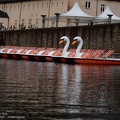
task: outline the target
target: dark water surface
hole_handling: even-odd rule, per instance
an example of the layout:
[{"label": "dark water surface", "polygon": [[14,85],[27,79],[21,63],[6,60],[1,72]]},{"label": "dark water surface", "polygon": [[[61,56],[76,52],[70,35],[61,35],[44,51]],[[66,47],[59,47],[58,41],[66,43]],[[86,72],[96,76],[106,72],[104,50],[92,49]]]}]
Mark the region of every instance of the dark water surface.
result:
[{"label": "dark water surface", "polygon": [[46,63],[39,62],[10,60],[0,59],[0,120],[9,119],[40,120],[120,120],[120,66],[100,66],[94,65],[77,65],[59,64],[44,62]]}]

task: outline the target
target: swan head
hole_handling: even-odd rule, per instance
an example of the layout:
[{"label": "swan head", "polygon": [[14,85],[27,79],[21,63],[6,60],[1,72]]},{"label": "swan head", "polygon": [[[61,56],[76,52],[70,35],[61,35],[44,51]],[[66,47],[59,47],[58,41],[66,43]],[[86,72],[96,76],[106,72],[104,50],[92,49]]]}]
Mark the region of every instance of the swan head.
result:
[{"label": "swan head", "polygon": [[72,44],[74,44],[78,42],[81,42],[82,40],[83,39],[79,36],[76,36],[73,40]]},{"label": "swan head", "polygon": [[60,38],[60,40],[59,44],[61,44],[61,43],[69,41],[69,38],[66,36],[64,36]]}]

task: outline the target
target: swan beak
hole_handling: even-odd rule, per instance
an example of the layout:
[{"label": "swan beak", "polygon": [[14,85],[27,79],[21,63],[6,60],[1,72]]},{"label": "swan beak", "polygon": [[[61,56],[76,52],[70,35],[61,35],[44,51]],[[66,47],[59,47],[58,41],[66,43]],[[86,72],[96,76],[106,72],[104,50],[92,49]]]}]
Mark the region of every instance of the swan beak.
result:
[{"label": "swan beak", "polygon": [[72,45],[78,42],[75,40],[72,42]]},{"label": "swan beak", "polygon": [[63,38],[62,40],[60,40],[59,44],[63,43],[64,42]]}]

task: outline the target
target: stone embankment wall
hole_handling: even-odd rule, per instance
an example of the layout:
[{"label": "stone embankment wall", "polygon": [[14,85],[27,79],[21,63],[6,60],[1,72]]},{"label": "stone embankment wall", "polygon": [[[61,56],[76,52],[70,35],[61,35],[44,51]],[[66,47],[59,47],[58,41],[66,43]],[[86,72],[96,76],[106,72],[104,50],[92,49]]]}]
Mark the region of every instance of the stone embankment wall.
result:
[{"label": "stone embankment wall", "polygon": [[[64,46],[65,45],[60,45],[58,44],[60,39],[60,37],[64,36],[64,35],[69,37],[71,42],[75,36],[81,36],[84,42],[83,48],[86,49],[103,49],[107,51],[107,50],[114,49],[116,53],[120,53],[120,23],[118,24],[109,24],[97,25],[87,26],[69,27],[52,28],[36,29],[17,30],[5,31],[0,31],[0,45],[11,46],[23,46],[42,47],[54,47],[59,48]],[[70,48],[74,48],[78,46],[76,45],[70,45]]]}]

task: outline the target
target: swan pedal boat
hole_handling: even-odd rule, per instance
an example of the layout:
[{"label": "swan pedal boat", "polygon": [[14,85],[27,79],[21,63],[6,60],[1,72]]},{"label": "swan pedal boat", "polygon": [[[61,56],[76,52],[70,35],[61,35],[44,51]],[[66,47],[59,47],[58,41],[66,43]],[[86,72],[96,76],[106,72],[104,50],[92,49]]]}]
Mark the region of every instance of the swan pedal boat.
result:
[{"label": "swan pedal boat", "polygon": [[[120,65],[120,59],[116,58],[96,58],[98,59],[94,58],[84,58],[74,57],[58,56],[51,56],[51,60],[52,59],[54,60],[51,62],[60,63],[75,64],[90,64],[105,65]],[[24,57],[22,58],[26,57],[30,59],[24,59],[27,60],[37,61],[44,62],[50,62],[45,59],[45,57],[49,57],[46,55],[42,56],[44,55],[30,54],[25,55],[27,54],[23,54],[7,53],[0,53],[0,58],[13,59],[15,59],[11,56],[16,55],[17,55],[19,59],[22,59],[21,56]]]}]

